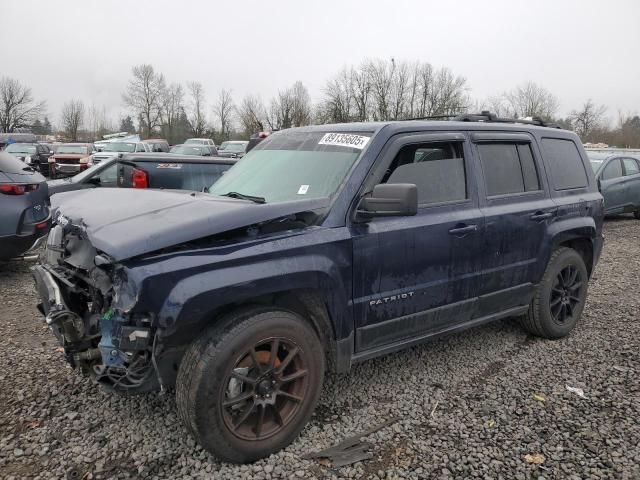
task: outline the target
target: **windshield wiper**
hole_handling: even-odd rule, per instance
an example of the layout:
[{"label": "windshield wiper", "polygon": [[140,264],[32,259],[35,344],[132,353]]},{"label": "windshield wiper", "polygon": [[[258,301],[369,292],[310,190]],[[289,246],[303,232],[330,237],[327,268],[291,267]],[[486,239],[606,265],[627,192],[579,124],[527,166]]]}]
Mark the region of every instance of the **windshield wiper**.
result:
[{"label": "windshield wiper", "polygon": [[221,195],[219,196],[224,196],[232,198],[247,200],[251,201],[255,203],[262,204],[266,203],[266,201],[264,197],[255,196],[247,195],[237,192],[229,192]]}]

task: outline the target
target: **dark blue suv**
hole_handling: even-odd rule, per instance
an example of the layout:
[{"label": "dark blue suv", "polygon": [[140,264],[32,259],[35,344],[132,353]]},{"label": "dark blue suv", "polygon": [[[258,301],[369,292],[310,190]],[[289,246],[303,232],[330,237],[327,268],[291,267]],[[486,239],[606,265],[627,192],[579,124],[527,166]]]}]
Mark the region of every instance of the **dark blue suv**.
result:
[{"label": "dark blue suv", "polygon": [[299,433],[315,408],[326,367],[344,373],[354,363],[411,346],[437,336],[506,317],[518,318],[529,332],[550,339],[567,336],[582,315],[589,279],[602,249],[603,200],[577,135],[533,121],[506,121],[485,113],[460,117],[455,121],[415,121],[314,126],[276,132],[258,145],[205,192],[149,191],[98,189],[53,196],[55,222],[42,263],[34,271],[46,321],[65,348],[68,361],[104,385],[119,391],[138,392],[175,386],[179,413],[188,429],[205,448],[224,461],[249,462],[285,447]]}]

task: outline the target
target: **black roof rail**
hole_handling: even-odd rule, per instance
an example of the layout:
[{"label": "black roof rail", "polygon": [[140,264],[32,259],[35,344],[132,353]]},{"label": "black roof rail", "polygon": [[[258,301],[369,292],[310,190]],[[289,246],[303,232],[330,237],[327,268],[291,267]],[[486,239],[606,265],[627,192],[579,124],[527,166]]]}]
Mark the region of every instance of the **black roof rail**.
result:
[{"label": "black roof rail", "polygon": [[481,122],[500,123],[516,123],[533,125],[545,127],[561,129],[561,128],[558,124],[551,122],[547,122],[539,117],[533,117],[530,119],[520,119],[502,118],[488,111],[483,111],[480,113],[470,113],[454,116],[451,121]]},{"label": "black roof rail", "polygon": [[456,117],[457,114],[451,114],[447,115],[438,115],[419,117],[403,119],[401,120],[405,121],[426,120],[438,120],[447,119],[451,118]]}]

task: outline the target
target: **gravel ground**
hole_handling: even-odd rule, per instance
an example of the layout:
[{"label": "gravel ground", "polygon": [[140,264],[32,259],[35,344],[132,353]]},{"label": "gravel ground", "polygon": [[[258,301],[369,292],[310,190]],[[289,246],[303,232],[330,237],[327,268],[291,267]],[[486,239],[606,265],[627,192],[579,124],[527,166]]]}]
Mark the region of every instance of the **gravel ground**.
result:
[{"label": "gravel ground", "polygon": [[[35,308],[36,298],[26,263],[0,266],[0,473],[3,478],[331,478],[612,478],[640,478],[640,378],[638,308],[640,301],[640,221],[622,217],[607,221],[605,250],[590,287],[589,300],[580,325],[568,339],[547,341],[527,336],[514,322],[506,321],[475,329],[356,366],[349,375],[328,377],[317,413],[301,435],[288,449],[249,466],[221,464],[197,446],[178,422],[173,394],[124,398],[103,392],[69,368]],[[317,461],[300,459],[302,454],[324,448],[397,415],[400,421],[366,438],[374,446],[371,460],[333,470]],[[566,386],[582,388],[585,398],[567,390]]]}]

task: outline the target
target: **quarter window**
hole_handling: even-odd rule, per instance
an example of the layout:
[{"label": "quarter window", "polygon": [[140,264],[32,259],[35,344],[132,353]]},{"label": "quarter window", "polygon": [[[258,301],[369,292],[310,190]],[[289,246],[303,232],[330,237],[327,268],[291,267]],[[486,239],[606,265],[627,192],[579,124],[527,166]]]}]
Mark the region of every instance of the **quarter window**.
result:
[{"label": "quarter window", "polygon": [[622,168],[620,159],[615,159],[611,161],[605,168],[602,175],[602,179],[606,180],[618,178],[623,176]]},{"label": "quarter window", "polygon": [[582,188],[587,186],[587,178],[585,169],[579,152],[573,140],[553,138],[542,138],[542,144],[546,159],[550,167],[551,179],[553,183],[555,190],[563,190],[575,188]]},{"label": "quarter window", "polygon": [[623,161],[625,173],[626,176],[633,175],[640,173],[640,169],[636,160],[632,158],[624,158]]},{"label": "quarter window", "polygon": [[478,145],[478,149],[483,168],[486,185],[487,196],[494,196],[540,190],[540,186],[537,172],[530,144],[496,143],[483,143]]},{"label": "quarter window", "polygon": [[382,183],[409,183],[417,186],[419,204],[434,204],[465,200],[467,196],[467,191],[462,143],[458,142],[439,142],[435,143],[409,145],[402,147],[392,162]]}]

